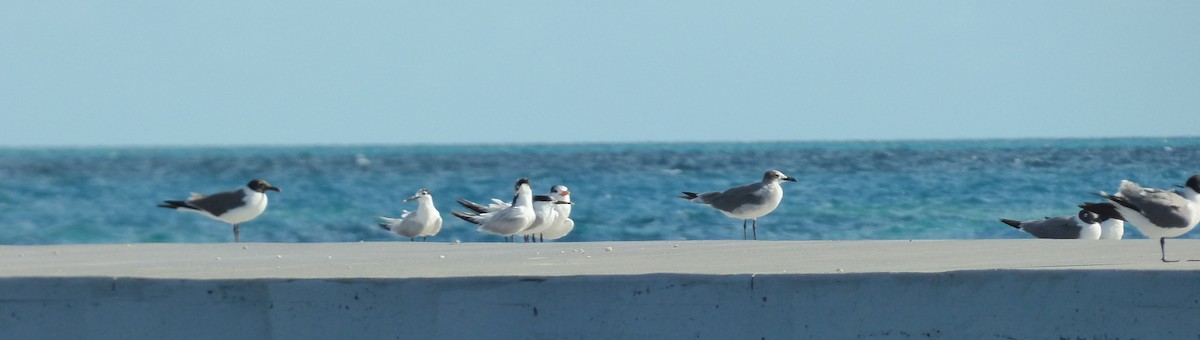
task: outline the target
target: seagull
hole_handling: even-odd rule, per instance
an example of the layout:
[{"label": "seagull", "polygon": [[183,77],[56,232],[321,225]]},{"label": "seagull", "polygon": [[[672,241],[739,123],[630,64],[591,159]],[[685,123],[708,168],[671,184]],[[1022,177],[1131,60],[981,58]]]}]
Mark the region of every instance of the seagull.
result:
[{"label": "seagull", "polygon": [[1109,202],[1098,203],[1092,202],[1085,202],[1078,207],[1096,213],[1100,218],[1096,221],[1100,224],[1101,230],[1101,234],[1100,239],[1105,240],[1117,240],[1122,239],[1124,232],[1124,221],[1121,216],[1116,210],[1115,206]]},{"label": "seagull", "polygon": [[1055,239],[1071,239],[1094,240],[1100,239],[1102,231],[1101,227],[1097,221],[1097,214],[1086,210],[1081,210],[1074,216],[1067,216],[1048,218],[1040,220],[1022,221],[1001,218],[1000,221],[1012,227],[1026,232],[1038,238]]},{"label": "seagull", "polygon": [[[563,237],[569,233],[574,227],[574,222],[569,217],[572,210],[573,203],[571,204],[558,204],[554,206],[559,215],[559,220],[541,233],[540,237],[543,241],[546,239],[555,240]],[[551,197],[558,195],[559,202],[571,202],[570,196],[570,192],[566,186],[560,185],[556,185],[551,188]]]},{"label": "seagull", "polygon": [[239,242],[239,224],[252,220],[265,211],[268,203],[268,196],[264,193],[268,190],[282,192],[279,188],[275,187],[260,179],[254,179],[242,188],[218,193],[207,196],[193,192],[186,201],[167,200],[157,206],[178,210],[195,212],[211,218],[232,224],[235,242]]},{"label": "seagull", "polygon": [[[478,230],[507,238],[518,233],[528,227],[536,218],[533,207],[533,199],[529,180],[521,177],[514,186],[515,196],[508,207],[492,212],[481,212],[477,210],[473,213],[454,211],[453,215],[466,221],[479,225]],[[459,199],[460,203],[466,200]]]},{"label": "seagull", "polygon": [[[532,207],[535,215],[535,220],[529,226],[517,233],[526,237],[526,241],[529,242],[529,237],[534,237],[533,241],[537,242],[537,236],[549,228],[563,224],[570,212],[570,205],[569,192],[563,185],[556,185],[550,189],[550,195],[540,195],[534,196]],[[457,200],[460,204],[478,214],[484,214],[493,213],[509,207],[510,203],[493,198],[491,204],[485,206],[465,199]]]},{"label": "seagull", "polygon": [[746,240],[746,221],[753,221],[754,238],[756,241],[756,226],[757,218],[767,215],[777,207],[783,196],[781,181],[797,182],[795,178],[789,177],[777,170],[770,170],[765,173],[761,182],[750,184],[729,189],[722,192],[707,192],[703,193],[683,192],[684,196],[679,197],[695,203],[707,204],[729,217],[743,220],[743,235]]},{"label": "seagull", "polygon": [[400,236],[410,238],[410,241],[415,241],[415,237],[422,237],[424,242],[428,236],[434,236],[440,231],[443,221],[438,211],[434,206],[431,194],[428,190],[423,188],[416,192],[414,196],[404,199],[404,202],[418,200],[418,207],[415,212],[404,211],[399,219],[385,217],[381,216],[379,217],[384,223],[377,224],[383,229],[390,231]]},{"label": "seagull", "polygon": [[1133,182],[1123,179],[1116,195],[1102,193],[1098,195],[1109,200],[1124,221],[1131,223],[1150,239],[1159,239],[1161,255],[1160,260],[1164,262],[1177,262],[1178,260],[1170,261],[1165,258],[1165,238],[1183,235],[1195,227],[1200,220],[1200,173],[1189,178],[1181,193],[1151,188],[1144,188]]}]

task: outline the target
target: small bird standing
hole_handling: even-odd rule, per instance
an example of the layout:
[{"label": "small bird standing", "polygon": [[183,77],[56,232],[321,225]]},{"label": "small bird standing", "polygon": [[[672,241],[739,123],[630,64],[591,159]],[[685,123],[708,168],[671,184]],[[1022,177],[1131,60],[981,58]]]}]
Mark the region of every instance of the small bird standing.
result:
[{"label": "small bird standing", "polygon": [[418,191],[411,197],[404,199],[404,203],[414,200],[418,200],[418,207],[414,212],[404,211],[399,219],[385,217],[381,216],[379,218],[385,223],[379,223],[380,228],[390,231],[400,236],[410,238],[410,241],[415,241],[415,237],[422,237],[424,242],[430,236],[434,236],[440,231],[443,221],[438,211],[434,206],[431,194],[428,190],[423,188]]},{"label": "small bird standing", "polygon": [[[455,216],[469,222],[479,225],[478,230],[484,232],[505,237],[506,240],[529,226],[536,218],[533,208],[533,199],[529,180],[521,177],[514,186],[515,195],[509,206],[494,212],[480,212],[472,213],[457,211],[451,212]],[[459,203],[466,201],[460,199]]]},{"label": "small bird standing", "polygon": [[240,224],[251,220],[259,216],[267,208],[268,198],[265,193],[267,190],[281,192],[279,188],[275,187],[260,179],[254,179],[242,188],[218,193],[207,196],[193,192],[186,201],[168,200],[157,206],[177,210],[195,212],[226,223],[232,224],[235,242],[239,242],[239,230]]},{"label": "small bird standing", "polygon": [[[558,221],[541,233],[540,237],[542,241],[548,239],[555,240],[563,237],[572,231],[574,227],[574,223],[570,216],[572,209],[573,203],[571,204],[558,204],[554,205],[554,209],[558,212],[559,217]],[[560,202],[572,202],[570,196],[570,192],[567,187],[560,185],[555,185],[550,192],[552,197],[558,194]]]},{"label": "small bird standing", "polygon": [[750,184],[729,189],[722,192],[707,192],[703,193],[683,192],[684,196],[678,196],[691,202],[709,205],[729,217],[743,220],[743,235],[746,240],[746,225],[748,221],[753,221],[754,240],[757,240],[756,227],[757,219],[770,213],[777,207],[783,196],[783,192],[780,182],[785,181],[797,182],[795,178],[789,177],[777,170],[770,170],[765,173],[761,182]]},{"label": "small bird standing", "polygon": [[1085,210],[1081,210],[1074,216],[1067,216],[1048,218],[1040,220],[1022,221],[1001,218],[1000,221],[1012,227],[1026,232],[1038,238],[1055,239],[1067,239],[1098,240],[1101,236],[1101,226],[1097,221],[1098,217],[1095,213]]},{"label": "small bird standing", "polygon": [[559,210],[556,207],[560,205],[571,205],[571,202],[558,200],[562,197],[558,195],[552,195],[544,196],[540,195],[535,197],[533,204],[536,219],[528,228],[518,232],[528,238],[532,238],[534,242],[538,241],[537,236],[549,228],[562,222],[564,218],[560,214]]},{"label": "small bird standing", "polygon": [[[533,197],[533,209],[535,216],[534,223],[517,233],[524,236],[527,243],[532,237],[534,242],[538,241],[537,236],[552,227],[561,226],[569,215],[571,202],[566,187],[561,185],[557,185],[551,188],[550,195],[537,195]],[[473,211],[477,215],[494,213],[513,205],[493,197],[491,204],[487,206],[464,199],[458,199],[459,204]]]}]

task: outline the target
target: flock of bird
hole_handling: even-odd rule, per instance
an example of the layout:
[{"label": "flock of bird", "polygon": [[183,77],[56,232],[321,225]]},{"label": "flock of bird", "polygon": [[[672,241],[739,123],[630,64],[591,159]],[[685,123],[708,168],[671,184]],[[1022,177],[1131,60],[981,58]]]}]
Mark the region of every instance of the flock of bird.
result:
[{"label": "flock of bird", "polygon": [[[1122,239],[1124,232],[1124,223],[1131,223],[1150,239],[1159,239],[1162,262],[1176,262],[1165,257],[1165,238],[1182,236],[1200,223],[1200,174],[1191,176],[1177,191],[1141,187],[1130,181],[1122,181],[1116,194],[1098,193],[1107,202],[1080,204],[1081,209],[1076,215],[1025,221],[999,219],[1004,223],[1039,238],[1068,239]],[[548,195],[533,195],[529,179],[521,178],[514,185],[514,196],[510,202],[494,198],[486,205],[459,198],[457,202],[468,211],[452,211],[453,216],[477,225],[479,231],[500,236],[511,242],[519,235],[532,242],[559,239],[575,228],[570,216],[572,205],[569,189],[562,185],[552,186]],[[761,181],[720,191],[706,192],[685,192],[679,197],[692,202],[707,205],[729,217],[743,220],[743,238],[748,239],[747,226],[752,224],[753,236],[757,240],[757,219],[771,213],[781,202],[783,194],[781,182],[797,180],[777,170],[768,170]],[[166,200],[159,207],[193,212],[231,224],[233,228],[235,242],[239,241],[239,225],[259,216],[267,207],[267,191],[282,191],[262,180],[256,178],[242,188],[210,195],[193,194],[186,200]],[[443,221],[427,189],[421,189],[404,201],[418,200],[416,211],[405,210],[399,218],[381,217],[380,228],[413,240],[436,235],[441,229]]]},{"label": "flock of bird", "polygon": [[[513,200],[505,201],[494,198],[486,205],[460,198],[456,201],[469,211],[452,211],[453,216],[477,225],[479,231],[504,237],[508,241],[515,241],[515,235],[522,235],[526,242],[542,242],[562,238],[574,229],[574,222],[570,217],[572,206],[569,189],[562,185],[552,186],[548,195],[533,195],[529,179],[521,178],[515,183]],[[242,188],[210,195],[193,193],[187,200],[166,200],[159,207],[197,213],[233,225],[235,243],[239,241],[239,225],[255,218],[265,211],[268,202],[267,191],[282,191],[260,179],[254,179]],[[746,223],[754,220],[754,232],[756,240],[756,220],[774,210],[782,199],[781,181],[797,181],[776,170],[769,170],[764,175],[762,181],[717,192],[684,192],[683,198],[693,202],[709,205],[728,216],[743,219],[743,234],[746,239]],[[411,240],[421,236],[423,241],[439,232],[444,221],[434,205],[431,193],[426,189],[421,189],[403,202],[419,201],[415,211],[404,210],[399,218],[380,216],[379,227]]]},{"label": "flock of bird", "polygon": [[1001,218],[1000,221],[1039,238],[1096,240],[1101,239],[1122,239],[1125,221],[1131,224],[1150,239],[1159,239],[1162,262],[1174,262],[1178,260],[1167,260],[1165,253],[1165,239],[1183,235],[1200,223],[1200,173],[1190,177],[1184,185],[1179,185],[1179,191],[1140,187],[1137,183],[1126,180],[1121,182],[1116,194],[1098,193],[1107,202],[1087,202],[1080,205],[1081,210],[1075,216],[1049,217],[1041,220],[1019,221]]},{"label": "flock of bird", "polygon": [[[453,211],[454,216],[478,225],[480,231],[509,238],[515,235],[524,235],[529,242],[531,236],[538,236],[535,240],[558,239],[568,234],[574,227],[574,222],[569,217],[571,209],[570,193],[566,186],[558,185],[552,187],[549,195],[532,196],[529,179],[522,178],[516,182],[514,199],[510,202],[493,199],[493,204],[483,205],[463,199],[458,201],[471,212]],[[242,188],[210,195],[193,193],[185,200],[167,200],[157,206],[171,209],[196,213],[233,225],[234,241],[239,242],[239,224],[252,220],[265,211],[268,203],[267,191],[282,191],[260,179],[254,179]],[[382,222],[377,225],[381,228],[414,241],[416,237],[426,238],[437,234],[441,229],[443,221],[439,212],[434,205],[431,193],[426,189],[420,189],[412,197],[406,198],[403,202],[419,201],[415,211],[404,210],[399,218],[379,217]]]},{"label": "flock of bird", "polygon": [[479,225],[478,230],[489,233],[506,237],[524,236],[527,241],[535,237],[534,241],[544,241],[548,232],[551,240],[563,237],[574,227],[574,222],[569,217],[572,206],[568,189],[561,185],[556,185],[551,188],[549,195],[531,196],[530,182],[522,177],[516,184],[514,198],[511,203],[492,198],[492,203],[486,206],[460,198],[456,202],[472,211],[468,212],[454,211],[453,215],[466,221]]}]

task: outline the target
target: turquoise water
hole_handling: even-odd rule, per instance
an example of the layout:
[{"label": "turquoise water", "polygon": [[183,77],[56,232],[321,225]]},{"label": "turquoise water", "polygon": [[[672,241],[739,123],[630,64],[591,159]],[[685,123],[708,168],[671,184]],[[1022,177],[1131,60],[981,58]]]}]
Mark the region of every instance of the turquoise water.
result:
[{"label": "turquoise water", "polygon": [[[675,198],[682,191],[712,191],[757,181],[765,170],[774,168],[800,180],[785,184],[785,197],[777,211],[759,220],[759,238],[769,240],[945,239],[1029,238],[995,220],[999,218],[1028,219],[1075,213],[1075,206],[1099,190],[1114,191],[1121,178],[1165,189],[1200,171],[1200,138],[1143,139],[995,140],[640,144],[257,147],[153,148],[0,148],[0,244],[184,242],[231,242],[231,229],[220,221],[154,207],[160,200],[185,198],[189,192],[209,193],[237,188],[253,178],[263,178],[285,191],[271,194],[269,211],[242,226],[241,239],[248,242],[331,242],[399,240],[374,226],[376,215],[397,216],[401,209],[415,209],[416,202],[401,202],[419,188],[429,188],[446,222],[441,234],[429,240],[500,241],[449,215],[459,197],[478,201],[510,197],[514,180],[528,176],[538,194],[555,184],[567,185],[572,193],[576,231],[560,241],[741,239],[741,223],[706,207]],[[1126,237],[1142,237],[1130,228]]]}]

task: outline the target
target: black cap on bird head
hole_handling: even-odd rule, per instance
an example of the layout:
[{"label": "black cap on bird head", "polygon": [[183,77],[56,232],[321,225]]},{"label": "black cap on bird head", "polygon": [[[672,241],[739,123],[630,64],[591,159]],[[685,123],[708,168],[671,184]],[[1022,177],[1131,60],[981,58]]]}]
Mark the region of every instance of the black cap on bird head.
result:
[{"label": "black cap on bird head", "polygon": [[514,186],[514,191],[519,190],[522,184],[526,185],[530,185],[530,181],[526,178],[520,178],[516,183]]},{"label": "black cap on bird head", "polygon": [[278,192],[282,192],[279,188],[272,186],[265,181],[260,179],[254,179],[247,184],[247,187],[256,192],[264,193],[269,190]]},{"label": "black cap on bird head", "polygon": [[1091,224],[1098,223],[1098,216],[1097,214],[1087,210],[1080,210],[1078,214],[1078,218],[1085,223]]},{"label": "black cap on bird head", "polygon": [[1097,214],[1099,223],[1110,219],[1125,220],[1116,209],[1116,207],[1110,202],[1098,203],[1090,202],[1086,202],[1079,205],[1080,208]]},{"label": "black cap on bird head", "polygon": [[1200,174],[1197,174],[1190,177],[1186,182],[1185,187],[1189,188],[1198,193],[1200,193]]}]

